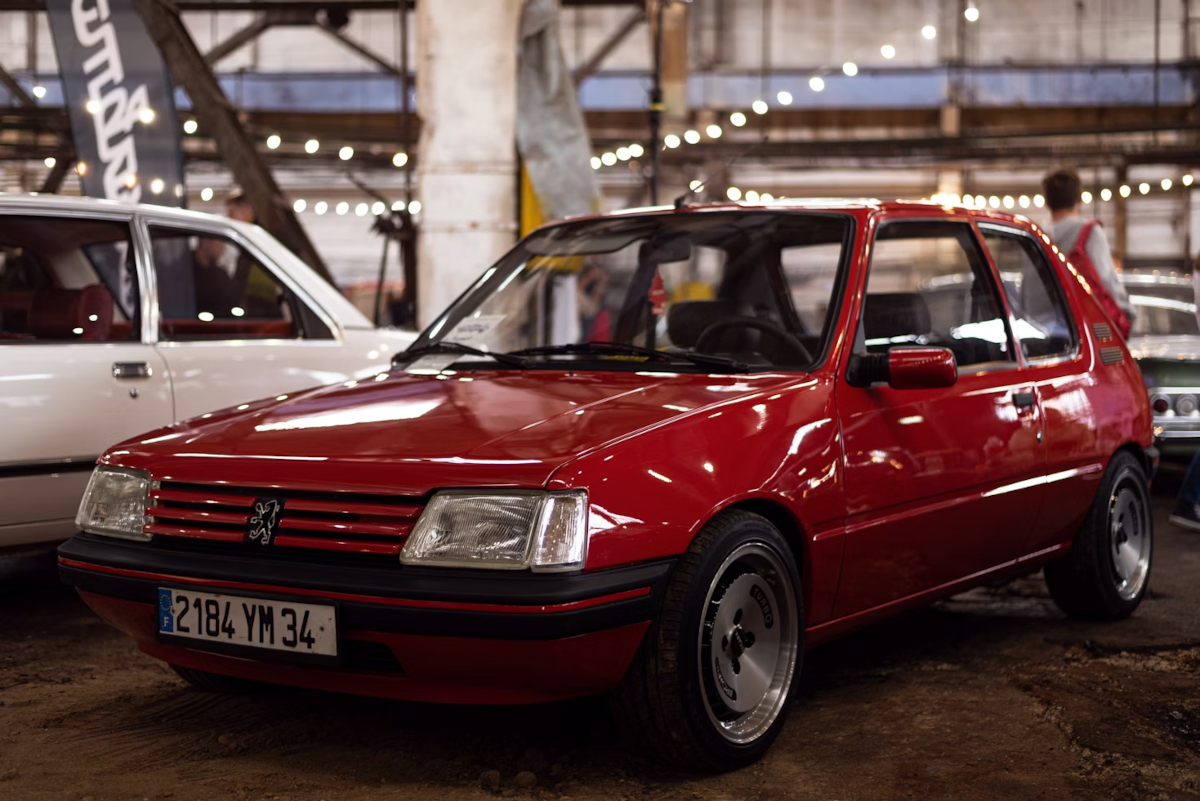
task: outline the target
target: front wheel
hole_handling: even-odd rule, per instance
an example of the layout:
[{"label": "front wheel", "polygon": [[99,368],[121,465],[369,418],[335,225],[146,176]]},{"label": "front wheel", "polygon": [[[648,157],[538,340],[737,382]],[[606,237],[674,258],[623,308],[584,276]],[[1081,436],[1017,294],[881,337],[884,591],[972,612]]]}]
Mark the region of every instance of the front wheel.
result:
[{"label": "front wheel", "polygon": [[1052,596],[1059,607],[1073,617],[1116,620],[1129,616],[1139,605],[1147,589],[1153,542],[1153,526],[1148,481],[1141,463],[1130,453],[1122,451],[1114,455],[1105,473],[1089,514],[1077,535],[1067,556],[1045,567],[1045,578]]},{"label": "front wheel", "polygon": [[658,612],[626,677],[612,695],[613,712],[624,730],[667,761],[708,771],[732,770],[753,763],[763,756],[780,731],[803,658],[803,605],[800,580],[792,551],[778,530],[763,517],[740,510],[720,513],[701,530],[674,570]]}]

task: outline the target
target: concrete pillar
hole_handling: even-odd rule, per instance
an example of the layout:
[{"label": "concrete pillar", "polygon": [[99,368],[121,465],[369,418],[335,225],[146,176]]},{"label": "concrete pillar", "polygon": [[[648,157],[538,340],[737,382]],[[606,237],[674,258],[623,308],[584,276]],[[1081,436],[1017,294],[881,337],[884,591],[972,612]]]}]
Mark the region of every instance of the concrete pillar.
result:
[{"label": "concrete pillar", "polygon": [[510,248],[516,238],[518,182],[516,149],[517,59],[521,0],[441,0],[417,3],[417,103],[423,126],[418,149],[419,198],[422,204],[418,245],[418,323],[425,327],[492,262]]}]

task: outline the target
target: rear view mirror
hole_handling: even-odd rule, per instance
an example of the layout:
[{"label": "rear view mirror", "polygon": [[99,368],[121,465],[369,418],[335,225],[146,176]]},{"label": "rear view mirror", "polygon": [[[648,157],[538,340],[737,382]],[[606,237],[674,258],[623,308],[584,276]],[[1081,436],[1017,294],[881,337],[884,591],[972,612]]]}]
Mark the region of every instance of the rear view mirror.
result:
[{"label": "rear view mirror", "polygon": [[919,347],[915,348],[891,348],[888,353],[888,384],[895,389],[926,389],[953,387],[957,380],[957,367],[954,353],[948,349]]},{"label": "rear view mirror", "polygon": [[854,355],[851,360],[847,377],[850,385],[865,388],[877,383],[887,383],[891,388],[901,390],[947,388],[957,383],[957,364],[953,352],[944,348],[918,347],[893,347],[885,354]]}]

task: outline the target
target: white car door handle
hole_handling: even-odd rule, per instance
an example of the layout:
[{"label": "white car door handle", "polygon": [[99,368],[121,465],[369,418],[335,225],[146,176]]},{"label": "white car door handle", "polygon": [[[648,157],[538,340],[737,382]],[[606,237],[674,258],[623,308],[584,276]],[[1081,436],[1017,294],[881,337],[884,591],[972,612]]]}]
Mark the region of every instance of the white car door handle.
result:
[{"label": "white car door handle", "polygon": [[145,362],[115,362],[112,366],[112,374],[115,379],[127,379],[148,378],[152,376],[152,368]]}]

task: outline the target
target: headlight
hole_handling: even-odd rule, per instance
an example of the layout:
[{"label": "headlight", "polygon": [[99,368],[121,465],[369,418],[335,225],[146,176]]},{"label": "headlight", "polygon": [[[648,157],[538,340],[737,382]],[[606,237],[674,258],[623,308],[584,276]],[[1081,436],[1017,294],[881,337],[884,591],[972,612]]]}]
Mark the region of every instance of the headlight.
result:
[{"label": "headlight", "polygon": [[581,490],[564,492],[452,490],[437,492],[421,515],[400,554],[402,564],[545,571],[582,569],[586,555],[587,537],[587,493]]},{"label": "headlight", "polygon": [[151,481],[149,474],[143,471],[103,466],[95,469],[90,479],[75,522],[81,530],[92,533],[137,540],[149,540],[152,536],[143,533],[146,500]]}]

